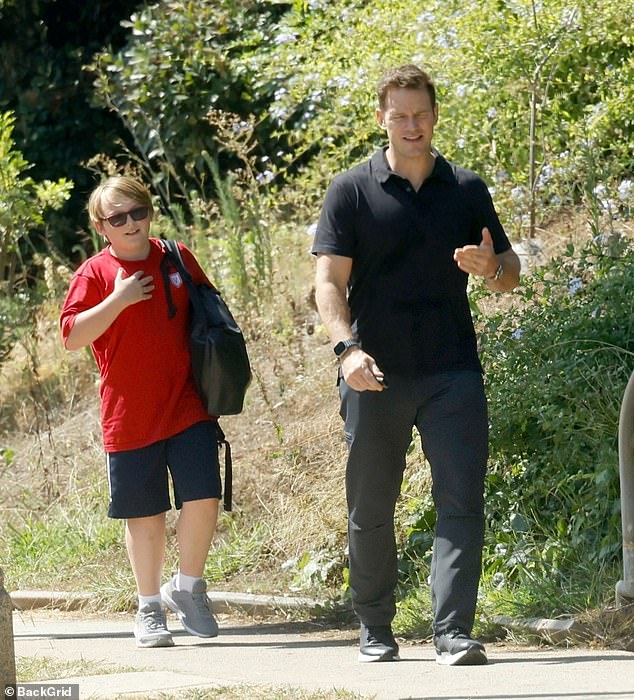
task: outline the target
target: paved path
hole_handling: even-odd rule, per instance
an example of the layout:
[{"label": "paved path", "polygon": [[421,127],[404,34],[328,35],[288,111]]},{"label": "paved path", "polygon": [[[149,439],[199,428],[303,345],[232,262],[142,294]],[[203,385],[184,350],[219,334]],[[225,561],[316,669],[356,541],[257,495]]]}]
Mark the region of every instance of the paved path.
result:
[{"label": "paved path", "polygon": [[490,664],[484,667],[440,667],[435,663],[433,648],[428,644],[403,644],[400,663],[362,664],[357,663],[356,635],[354,631],[324,630],[312,623],[296,623],[291,625],[239,623],[224,615],[220,616],[221,635],[211,640],[197,639],[180,630],[176,617],[168,618],[170,627],[174,632],[175,646],[167,649],[137,649],[131,634],[133,615],[91,619],[79,613],[48,613],[42,611],[14,613],[15,656],[39,656],[70,660],[93,660],[135,668],[137,672],[79,678],[81,699],[111,697],[128,693],[167,691],[195,687],[247,684],[283,685],[314,690],[346,689],[377,700],[464,700],[475,698],[484,700],[634,700],[634,653],[576,648],[563,650],[512,647],[507,645],[488,645]]}]

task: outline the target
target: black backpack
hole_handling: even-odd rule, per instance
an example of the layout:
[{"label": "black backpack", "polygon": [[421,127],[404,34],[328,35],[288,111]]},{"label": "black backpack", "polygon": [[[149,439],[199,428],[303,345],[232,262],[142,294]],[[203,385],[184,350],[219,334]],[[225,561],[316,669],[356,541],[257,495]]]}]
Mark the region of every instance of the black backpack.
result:
[{"label": "black backpack", "polygon": [[245,395],[252,377],[244,336],[217,289],[204,285],[196,285],[185,267],[176,242],[172,240],[161,241],[166,254],[163,260],[162,271],[170,318],[175,315],[176,309],[172,300],[166,265],[167,258],[173,263],[187,287],[189,295],[191,315],[190,338],[193,378],[206,410],[210,416],[233,415],[242,412]]},{"label": "black backpack", "polygon": [[[245,394],[251,379],[251,370],[243,334],[218,291],[206,285],[196,285],[184,264],[176,242],[171,240],[161,240],[165,254],[161,263],[161,269],[170,318],[174,317],[177,310],[173,303],[167,269],[167,261],[173,263],[187,287],[190,300],[191,321],[190,328],[190,342],[193,378],[206,410],[210,416],[238,414],[242,411]],[[223,493],[223,506],[226,511],[232,511],[232,464],[231,447],[217,421],[217,443],[225,448],[225,473]]]}]

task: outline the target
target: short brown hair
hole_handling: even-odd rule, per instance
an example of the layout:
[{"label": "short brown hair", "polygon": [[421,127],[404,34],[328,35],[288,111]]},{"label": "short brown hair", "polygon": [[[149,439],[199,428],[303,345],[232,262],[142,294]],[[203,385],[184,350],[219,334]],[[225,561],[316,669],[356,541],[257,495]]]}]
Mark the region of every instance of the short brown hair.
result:
[{"label": "short brown hair", "polygon": [[148,207],[150,214],[150,218],[153,214],[153,209],[151,195],[147,187],[142,183],[128,176],[111,176],[94,188],[90,196],[87,207],[90,219],[93,221],[99,221],[103,219],[103,201],[104,197],[108,191],[113,191],[121,195],[132,199],[140,205]]},{"label": "short brown hair", "polygon": [[432,108],[436,106],[436,92],[434,83],[429,75],[414,64],[406,64],[401,66],[392,68],[385,72],[378,82],[377,89],[377,95],[379,107],[383,110],[386,105],[388,90],[392,88],[426,89],[431,100]]}]

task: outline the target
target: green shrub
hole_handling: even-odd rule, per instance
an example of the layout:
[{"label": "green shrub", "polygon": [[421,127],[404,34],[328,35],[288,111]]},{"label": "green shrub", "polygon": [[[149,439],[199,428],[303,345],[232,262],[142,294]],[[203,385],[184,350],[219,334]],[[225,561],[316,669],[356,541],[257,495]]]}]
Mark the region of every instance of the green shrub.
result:
[{"label": "green shrub", "polygon": [[[571,246],[565,254],[523,278],[512,307],[479,319],[479,333],[490,411],[490,461],[486,489],[487,530],[483,566],[483,607],[500,612],[555,616],[602,605],[612,596],[621,560],[621,527],[617,438],[620,407],[625,387],[634,366],[634,247],[617,238],[607,249],[603,238],[584,247],[577,255]],[[400,595],[411,618],[412,593],[428,575],[435,515],[430,495],[410,499],[400,526],[402,541],[399,548]]]},{"label": "green shrub", "polygon": [[[187,197],[194,173],[204,173],[202,152],[222,155],[222,170],[236,167],[235,159],[217,141],[218,132],[207,116],[213,108],[233,112],[255,122],[259,173],[270,173],[273,188],[300,168],[300,185],[315,208],[333,174],[366,156],[384,138],[374,119],[374,86],[381,73],[390,65],[414,61],[428,69],[439,84],[440,118],[436,143],[449,157],[482,173],[497,190],[495,195],[509,229],[520,236],[561,205],[578,199],[587,174],[576,155],[589,144],[603,163],[602,170],[619,179],[630,174],[634,158],[629,135],[634,118],[632,46],[631,3],[598,0],[592,6],[561,0],[538,4],[525,0],[430,1],[425,7],[403,0],[313,2],[309,3],[213,2],[188,3],[181,1],[160,2],[136,14],[127,25],[132,31],[127,47],[115,56],[103,51],[93,67],[97,72],[96,99],[116,110],[135,139],[136,149],[163,195]],[[200,176],[198,183],[213,192],[212,179]]]},{"label": "green shrub", "polygon": [[[482,352],[490,403],[491,463],[487,491],[489,534],[485,568],[498,574],[498,585],[534,588],[536,582],[547,581],[565,591],[573,585],[579,595],[584,581],[619,562],[621,539],[617,438],[620,403],[634,363],[634,249],[629,245],[621,255],[612,255],[595,242],[590,244],[575,258],[572,251],[524,279],[513,308],[482,321]],[[583,595],[595,597],[595,605],[615,583],[604,579]],[[576,599],[580,606],[590,601]],[[539,599],[527,602],[539,606]]]}]

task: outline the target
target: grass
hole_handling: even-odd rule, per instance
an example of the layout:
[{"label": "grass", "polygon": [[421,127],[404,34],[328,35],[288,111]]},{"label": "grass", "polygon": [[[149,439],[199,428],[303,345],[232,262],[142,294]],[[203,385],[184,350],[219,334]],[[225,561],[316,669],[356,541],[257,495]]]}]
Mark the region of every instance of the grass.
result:
[{"label": "grass", "polygon": [[243,684],[239,685],[209,689],[194,689],[186,691],[179,691],[178,694],[162,693],[141,697],[156,700],[241,700],[248,698],[252,700],[372,700],[373,696],[366,696],[344,690],[334,689],[323,691],[309,691],[292,687],[268,686],[255,686]]},{"label": "grass", "polygon": [[16,678],[19,683],[25,683],[55,679],[56,680],[78,676],[101,675],[129,672],[139,669],[89,660],[82,660],[64,661],[51,657],[38,656],[34,657],[16,657]]}]

